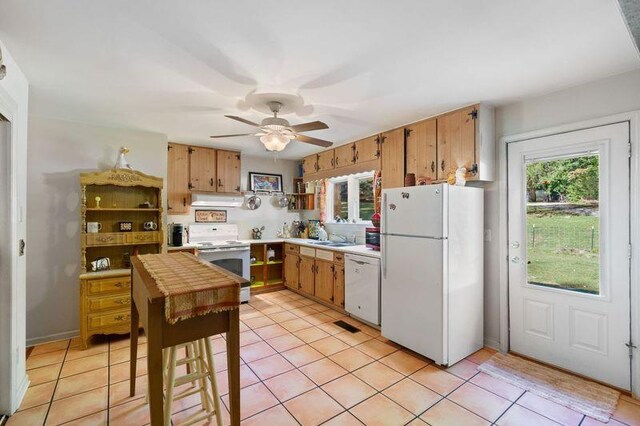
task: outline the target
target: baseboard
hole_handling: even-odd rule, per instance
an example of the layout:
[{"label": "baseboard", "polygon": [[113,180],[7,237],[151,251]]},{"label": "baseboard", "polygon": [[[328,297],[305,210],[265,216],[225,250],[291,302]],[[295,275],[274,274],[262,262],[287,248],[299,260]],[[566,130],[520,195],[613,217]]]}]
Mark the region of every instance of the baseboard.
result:
[{"label": "baseboard", "polygon": [[30,382],[29,378],[27,374],[25,374],[16,394],[16,402],[15,400],[12,408],[13,408],[14,412],[19,408],[26,393],[30,384]]},{"label": "baseboard", "polygon": [[497,339],[489,338],[485,338],[484,342],[484,346],[495,350],[500,351],[500,343]]},{"label": "baseboard", "polygon": [[36,345],[50,342],[60,340],[73,338],[79,336],[80,333],[79,330],[74,330],[40,337],[30,338],[26,340],[26,347],[30,347]]}]

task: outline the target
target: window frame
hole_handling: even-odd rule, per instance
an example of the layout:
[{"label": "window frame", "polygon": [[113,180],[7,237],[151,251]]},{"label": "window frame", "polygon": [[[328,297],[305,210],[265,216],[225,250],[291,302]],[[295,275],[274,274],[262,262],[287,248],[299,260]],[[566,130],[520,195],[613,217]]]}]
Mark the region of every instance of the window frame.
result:
[{"label": "window frame", "polygon": [[[375,171],[365,172],[327,179],[325,211],[327,219],[325,223],[340,223],[361,224],[368,225],[372,224],[371,219],[365,220],[359,217],[360,200],[359,193],[359,186],[360,180],[365,179],[374,178]],[[335,184],[347,182],[347,194],[348,217],[346,222],[336,222],[335,217],[334,204]]]}]

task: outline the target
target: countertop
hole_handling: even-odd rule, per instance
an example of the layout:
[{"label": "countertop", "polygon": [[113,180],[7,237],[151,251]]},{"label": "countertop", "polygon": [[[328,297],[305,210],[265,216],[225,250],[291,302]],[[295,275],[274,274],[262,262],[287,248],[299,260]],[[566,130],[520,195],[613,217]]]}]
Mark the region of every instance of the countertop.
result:
[{"label": "countertop", "polygon": [[[238,240],[249,244],[280,243],[284,242],[330,251],[336,251],[378,258],[382,257],[379,251],[375,251],[363,245],[359,245],[343,247],[328,247],[315,244],[310,242],[315,240],[296,238],[290,238],[286,239],[282,238],[265,238],[267,239],[255,240],[251,239],[247,240]],[[184,246],[178,247],[167,246],[168,251],[195,248],[195,244],[185,244]]]}]

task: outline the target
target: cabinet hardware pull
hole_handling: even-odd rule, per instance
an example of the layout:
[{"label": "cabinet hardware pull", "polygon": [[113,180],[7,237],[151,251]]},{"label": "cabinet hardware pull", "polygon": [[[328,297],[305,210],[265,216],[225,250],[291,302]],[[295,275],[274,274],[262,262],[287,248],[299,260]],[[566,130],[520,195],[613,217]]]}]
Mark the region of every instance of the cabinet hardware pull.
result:
[{"label": "cabinet hardware pull", "polygon": [[130,315],[119,315],[113,318],[115,319],[113,320],[117,321],[121,321],[128,320]]},{"label": "cabinet hardware pull", "polygon": [[210,178],[210,186],[214,186],[214,179],[212,178]]},{"label": "cabinet hardware pull", "polygon": [[335,165],[335,160],[333,157],[331,160],[331,166],[334,167]]},{"label": "cabinet hardware pull", "polygon": [[431,164],[431,170],[433,174],[435,171],[435,161],[432,161]]},{"label": "cabinet hardware pull", "polygon": [[97,237],[96,239],[101,242],[109,242],[114,240],[115,239],[111,236],[104,236],[100,237]]},{"label": "cabinet hardware pull", "polygon": [[218,182],[218,186],[220,187],[224,186],[222,185],[222,181],[219,177]]},{"label": "cabinet hardware pull", "polygon": [[239,192],[240,190],[240,186],[237,186],[236,188],[236,192],[237,190]]},{"label": "cabinet hardware pull", "polygon": [[186,206],[186,197],[184,197],[183,200],[183,206]]},{"label": "cabinet hardware pull", "polygon": [[441,171],[444,171],[445,169],[445,162],[443,159],[441,162]]},{"label": "cabinet hardware pull", "polygon": [[124,287],[124,283],[120,282],[118,282],[115,284],[113,285],[118,288],[122,288]]},{"label": "cabinet hardware pull", "polygon": [[339,163],[339,157],[336,157],[335,160],[335,165],[337,166]]},{"label": "cabinet hardware pull", "polygon": [[130,300],[128,298],[126,299],[118,299],[113,302],[116,304],[122,305],[129,304]]},{"label": "cabinet hardware pull", "polygon": [[355,154],[353,158],[353,162],[356,163],[359,157],[359,153],[356,149]]}]

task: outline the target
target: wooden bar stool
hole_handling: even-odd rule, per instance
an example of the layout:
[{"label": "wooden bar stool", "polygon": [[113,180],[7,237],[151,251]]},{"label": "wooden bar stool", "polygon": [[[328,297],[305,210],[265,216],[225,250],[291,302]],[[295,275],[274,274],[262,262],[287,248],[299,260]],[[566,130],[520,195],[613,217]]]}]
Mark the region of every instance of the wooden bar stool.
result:
[{"label": "wooden bar stool", "polygon": [[[172,405],[174,401],[187,397],[196,393],[200,393],[203,412],[196,413],[181,424],[185,426],[216,417],[217,425],[222,426],[222,422],[220,406],[220,399],[217,387],[213,354],[209,338],[203,338],[198,340],[163,349],[163,366],[165,389],[164,426],[170,426]],[[175,395],[174,388],[191,382],[192,388]],[[181,376],[176,376],[176,368],[183,365],[188,366],[187,373]],[[178,353],[184,354],[183,358],[178,358]]]}]

